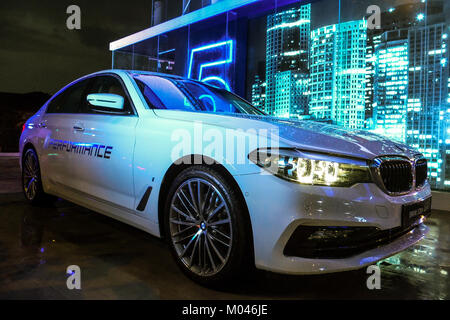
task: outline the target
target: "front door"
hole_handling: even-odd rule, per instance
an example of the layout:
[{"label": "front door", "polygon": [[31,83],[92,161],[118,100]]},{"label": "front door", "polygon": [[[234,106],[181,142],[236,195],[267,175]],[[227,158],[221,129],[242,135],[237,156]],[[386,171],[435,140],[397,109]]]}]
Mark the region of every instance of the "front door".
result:
[{"label": "front door", "polygon": [[[78,146],[77,150],[73,155],[71,167],[74,169],[75,175],[74,183],[77,190],[94,197],[99,200],[105,201],[133,210],[134,206],[133,160],[135,141],[135,129],[138,122],[138,118],[126,89],[120,79],[113,75],[103,75],[92,78],[81,105],[76,121],[73,123],[74,139]],[[114,93],[124,97],[124,112],[118,113],[114,111],[91,106],[86,100],[86,96],[93,93]]]}]

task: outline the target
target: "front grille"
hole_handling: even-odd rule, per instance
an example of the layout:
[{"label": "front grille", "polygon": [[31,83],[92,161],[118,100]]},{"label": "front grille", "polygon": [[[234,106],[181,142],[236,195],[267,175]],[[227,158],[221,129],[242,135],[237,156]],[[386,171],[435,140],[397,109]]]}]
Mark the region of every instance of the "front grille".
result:
[{"label": "front grille", "polygon": [[412,167],[411,163],[406,160],[397,159],[393,160],[388,160],[381,163],[379,167],[381,178],[383,183],[386,190],[393,193],[406,192],[412,189],[413,180]]},{"label": "front grille", "polygon": [[427,163],[426,159],[418,159],[416,163],[416,187],[420,187],[424,185],[427,178]]}]

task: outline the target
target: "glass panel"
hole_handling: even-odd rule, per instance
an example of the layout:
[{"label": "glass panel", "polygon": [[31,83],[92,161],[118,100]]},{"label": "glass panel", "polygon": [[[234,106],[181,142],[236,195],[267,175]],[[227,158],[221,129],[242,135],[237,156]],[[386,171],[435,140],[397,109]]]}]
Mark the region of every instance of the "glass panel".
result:
[{"label": "glass panel", "polygon": [[158,49],[158,72],[169,74],[181,75],[185,75],[185,67],[187,59],[188,45],[188,41],[186,41],[188,37],[188,27],[178,29],[165,34],[159,36]]},{"label": "glass panel", "polygon": [[130,46],[125,48],[117,50],[113,52],[113,58],[112,67],[116,69],[132,69],[133,61],[133,46]]},{"label": "glass panel", "polygon": [[349,128],[369,130],[414,147],[425,155],[429,162],[429,175],[432,188],[450,190],[449,130],[449,54],[447,48],[449,11],[444,8],[445,2],[425,0],[385,1],[322,0],[309,3],[303,1],[296,4],[276,8],[276,13],[250,19],[249,25],[246,97],[256,106],[274,116],[325,122]]},{"label": "glass panel", "polygon": [[[311,3],[304,1],[295,1],[288,5],[280,6],[274,6],[274,11],[260,17],[249,20],[248,38],[247,99],[259,108],[274,116],[299,119],[314,119],[324,121],[329,121],[328,98],[332,84],[325,70],[329,63],[331,53],[326,50],[331,46],[323,41],[329,38],[316,39],[318,44],[313,53],[311,47],[315,40],[311,38],[311,30],[335,23],[339,20],[337,1],[318,1]],[[311,67],[316,71],[313,79],[311,72]],[[311,106],[310,97],[314,98]]]},{"label": "glass panel", "polygon": [[66,89],[53,99],[49,104],[47,108],[46,113],[75,113],[79,112],[79,107],[82,102],[82,98],[88,84],[90,80],[86,79],[76,83]]},{"label": "glass panel", "polygon": [[223,113],[238,113],[264,115],[264,114],[242,99],[226,90],[192,81],[188,80],[168,79],[161,77],[150,75],[135,75],[134,77],[149,106],[159,109],[172,109],[188,111],[199,111]]},{"label": "glass panel", "polygon": [[[447,28],[445,23],[444,2],[436,1],[361,1],[341,0],[341,21],[346,21],[359,15],[371,5],[377,5],[381,13],[378,26],[373,25],[374,20],[367,15],[367,42],[365,79],[364,128],[411,146],[424,154],[428,161],[428,174],[431,187],[438,189],[450,189],[449,169],[445,162],[448,151],[448,124],[449,118],[448,83],[449,75],[448,71]],[[350,97],[349,105],[355,102],[359,107],[362,88],[356,84],[337,84],[338,95],[342,97]],[[350,41],[345,39],[343,34],[342,44],[345,50],[352,50],[352,59],[355,59],[359,52]],[[343,116],[351,118],[351,108],[349,108]],[[344,70],[339,68],[338,72],[345,72],[346,68],[343,63]],[[359,118],[357,128],[360,123]]]},{"label": "glass panel", "polygon": [[140,88],[147,101],[154,107],[164,109],[176,109],[190,111],[196,111],[195,107],[190,102],[178,87],[170,80],[155,76],[142,75],[138,75],[134,77],[145,85],[140,87]]},{"label": "glass panel", "polygon": [[133,45],[133,56],[132,65],[130,69],[135,70],[152,71],[157,73],[159,65],[158,60],[158,37],[155,38],[148,39]]},{"label": "glass panel", "polygon": [[[414,147],[425,155],[429,162],[429,177],[433,188],[450,190],[450,123],[449,66],[448,39],[449,5],[444,1],[420,0],[360,0],[327,0],[311,1],[265,0],[214,17],[114,52],[115,67],[156,71],[184,76],[230,90],[244,97],[258,108],[273,116],[330,123],[349,128],[369,130]],[[192,1],[187,13],[206,5],[204,1]],[[168,5],[183,7],[183,0],[176,0]]]},{"label": "glass panel", "polygon": [[227,26],[228,22],[228,14],[226,13],[194,24],[189,27],[189,54],[187,68],[187,77],[198,80],[230,90],[234,87],[233,70],[232,66],[234,62],[235,56],[236,41],[229,35]]}]

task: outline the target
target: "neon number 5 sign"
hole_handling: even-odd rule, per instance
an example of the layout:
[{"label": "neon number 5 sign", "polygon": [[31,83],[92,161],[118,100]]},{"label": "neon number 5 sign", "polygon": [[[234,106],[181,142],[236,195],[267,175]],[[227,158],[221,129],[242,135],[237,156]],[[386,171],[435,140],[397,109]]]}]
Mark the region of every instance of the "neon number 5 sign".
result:
[{"label": "neon number 5 sign", "polygon": [[234,47],[234,40],[228,40],[199,47],[191,50],[189,59],[188,72],[188,78],[194,79],[229,90],[231,90],[227,75],[230,64],[233,63]]}]

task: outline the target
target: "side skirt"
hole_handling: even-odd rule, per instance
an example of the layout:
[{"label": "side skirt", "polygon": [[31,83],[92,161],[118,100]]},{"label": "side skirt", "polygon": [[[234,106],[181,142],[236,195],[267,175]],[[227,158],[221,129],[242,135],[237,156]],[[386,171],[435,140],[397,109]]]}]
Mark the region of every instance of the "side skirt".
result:
[{"label": "side skirt", "polygon": [[56,196],[96,212],[110,217],[149,233],[157,237],[161,238],[159,227],[159,225],[148,219],[144,218],[136,212],[127,208],[120,206],[92,196],[69,187],[58,184],[58,188],[51,188],[49,193]]}]

